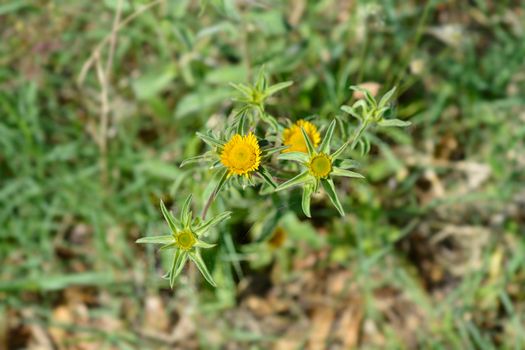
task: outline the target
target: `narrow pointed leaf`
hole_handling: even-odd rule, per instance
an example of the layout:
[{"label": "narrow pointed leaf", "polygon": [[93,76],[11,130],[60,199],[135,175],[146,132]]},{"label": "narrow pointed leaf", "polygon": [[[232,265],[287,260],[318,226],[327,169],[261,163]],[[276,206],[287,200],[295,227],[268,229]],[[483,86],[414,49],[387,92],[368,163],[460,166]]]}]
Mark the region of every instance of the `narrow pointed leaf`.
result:
[{"label": "narrow pointed leaf", "polygon": [[255,86],[258,91],[262,91],[261,92],[266,90],[268,81],[267,80],[266,71],[264,66],[262,66],[259,71],[257,76]]},{"label": "narrow pointed leaf", "polygon": [[308,171],[303,171],[305,172],[301,173],[293,178],[279,185],[275,190],[276,191],[280,191],[285,189],[305,182],[309,180],[310,175],[309,175]]},{"label": "narrow pointed leaf", "polygon": [[286,160],[295,161],[299,162],[304,163],[308,162],[309,157],[306,153],[300,152],[287,152],[279,155],[278,158],[280,160]]},{"label": "narrow pointed leaf", "polygon": [[355,118],[361,121],[363,118],[362,116],[355,111],[352,107],[344,105],[343,107],[342,105],[340,109],[346,113],[349,114]]},{"label": "narrow pointed leaf", "polygon": [[243,112],[240,114],[239,119],[237,123],[236,133],[242,135],[244,134],[244,131],[247,117],[244,109]]},{"label": "narrow pointed leaf", "polygon": [[332,154],[331,153],[331,158],[334,160],[341,156],[346,149],[350,144],[350,139],[349,139],[338,149]]},{"label": "narrow pointed leaf", "polygon": [[361,165],[358,161],[350,159],[345,159],[341,161],[337,167],[341,168],[342,169],[352,169],[359,168]]},{"label": "narrow pointed leaf", "polygon": [[177,244],[174,242],[172,243],[166,244],[162,246],[159,250],[163,251],[166,250],[175,249],[177,248]]},{"label": "narrow pointed leaf", "polygon": [[214,199],[219,193],[223,187],[226,182],[228,178],[228,171],[225,167],[219,174],[219,180],[215,188],[211,194],[210,193],[210,197],[211,198],[207,199],[213,201]]},{"label": "narrow pointed leaf", "polygon": [[293,84],[293,81],[287,81],[279,83],[278,83],[267,88],[264,92],[265,97],[275,94],[277,92],[290,86]]},{"label": "narrow pointed leaf", "polygon": [[176,232],[181,229],[176,220],[173,216],[167,209],[164,204],[162,200],[160,202],[161,211],[163,215],[165,220],[168,224],[172,232]]},{"label": "narrow pointed leaf", "polygon": [[383,95],[379,102],[378,107],[379,108],[385,107],[386,105],[391,99],[396,91],[396,87],[393,87],[393,88]]},{"label": "narrow pointed leaf", "polygon": [[323,179],[322,178],[321,183],[323,187],[330,199],[333,204],[336,208],[340,214],[342,216],[346,215],[345,214],[342,206],[337,195],[334,184],[332,179]]},{"label": "narrow pointed leaf", "polygon": [[209,160],[210,156],[209,154],[205,154],[197,156],[189,158],[188,158],[182,161],[180,165],[181,168],[189,164],[196,163]]},{"label": "narrow pointed leaf", "polygon": [[266,167],[261,166],[260,170],[258,172],[267,184],[274,188],[277,188],[277,185],[273,179],[272,175],[271,174],[267,169]]},{"label": "narrow pointed leaf", "polygon": [[230,83],[229,85],[247,97],[251,97],[252,91],[252,90],[250,87],[240,83],[236,84],[237,83]]},{"label": "narrow pointed leaf", "polygon": [[188,257],[188,253],[184,251],[180,250],[178,250],[174,257],[174,262],[171,270],[170,277],[170,288],[173,288],[175,281],[178,276],[182,271],[186,263]]},{"label": "narrow pointed leaf", "polygon": [[371,92],[367,89],[357,86],[352,86],[351,89],[355,91],[363,93],[365,96],[366,101],[372,106],[375,107],[377,107],[377,103],[370,93]]},{"label": "narrow pointed leaf", "polygon": [[211,248],[216,246],[216,244],[212,244],[202,241],[199,240],[195,245],[195,247],[202,248],[206,249]]},{"label": "narrow pointed leaf", "polygon": [[379,126],[384,127],[406,127],[411,125],[411,122],[398,119],[384,119],[386,120],[381,120],[378,124]]},{"label": "narrow pointed leaf", "polygon": [[197,267],[203,276],[212,286],[216,287],[216,284],[206,266],[198,250],[194,252],[189,253],[190,255],[191,260],[195,263]]},{"label": "narrow pointed leaf", "polygon": [[335,129],[336,124],[336,120],[334,118],[330,124],[327,130],[320,146],[319,149],[320,152],[327,154],[329,153],[330,145],[331,140]]},{"label": "narrow pointed leaf", "polygon": [[313,192],[316,193],[319,191],[320,184],[320,180],[319,179],[315,179],[314,185],[314,189]]},{"label": "narrow pointed leaf", "polygon": [[358,109],[359,108],[361,108],[361,112],[365,115],[367,114],[368,108],[367,104],[365,100],[359,99],[361,100],[356,101],[352,106],[352,108],[354,111]]},{"label": "narrow pointed leaf", "polygon": [[224,212],[210,219],[205,222],[200,226],[195,229],[194,233],[198,236],[199,236],[206,232],[215,226],[219,225],[219,224],[228,219],[231,217],[231,212]]},{"label": "narrow pointed leaf", "polygon": [[267,113],[264,110],[260,110],[260,116],[262,120],[269,124],[275,130],[279,130],[279,124],[275,118],[271,115]]},{"label": "narrow pointed leaf", "polygon": [[275,153],[280,152],[290,147],[288,146],[276,146],[278,147],[274,147],[263,149],[263,156],[266,157],[267,157],[274,154]]},{"label": "narrow pointed leaf", "polygon": [[182,207],[181,212],[180,219],[184,227],[185,227],[189,226],[191,219],[190,205],[191,203],[192,198],[192,194],[190,194],[185,201]]},{"label": "narrow pointed leaf", "polygon": [[306,144],[308,150],[308,154],[311,156],[315,154],[315,149],[309,137],[306,133],[302,127],[301,126],[301,131]]},{"label": "narrow pointed leaf", "polygon": [[340,130],[342,139],[347,139],[347,133],[345,121],[344,122],[342,116],[336,115],[336,119],[339,129]]},{"label": "narrow pointed leaf", "polygon": [[224,147],[225,143],[222,141],[211,136],[198,132],[197,131],[197,136],[203,140],[205,142],[212,147],[218,147],[220,148]]},{"label": "narrow pointed leaf", "polygon": [[304,213],[307,217],[311,218],[310,205],[311,200],[311,196],[313,192],[313,188],[314,186],[310,184],[304,186],[302,196],[302,209]]},{"label": "narrow pointed leaf", "polygon": [[334,167],[332,173],[332,175],[339,176],[354,178],[360,178],[364,179],[365,177],[359,173],[336,167]]},{"label": "narrow pointed leaf", "polygon": [[173,236],[171,235],[163,235],[161,236],[157,236],[143,237],[137,240],[136,239],[136,243],[145,244],[168,244],[173,242]]},{"label": "narrow pointed leaf", "polygon": [[265,241],[271,237],[275,230],[280,220],[283,215],[283,210],[273,209],[265,217],[263,226],[262,226],[260,234],[256,241],[258,243]]}]

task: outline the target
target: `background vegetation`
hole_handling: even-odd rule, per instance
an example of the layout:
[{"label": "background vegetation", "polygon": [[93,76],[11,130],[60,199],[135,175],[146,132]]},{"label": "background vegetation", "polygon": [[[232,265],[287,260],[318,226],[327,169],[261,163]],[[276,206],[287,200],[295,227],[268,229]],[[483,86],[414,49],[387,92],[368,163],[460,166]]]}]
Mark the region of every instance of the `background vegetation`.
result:
[{"label": "background vegetation", "polygon": [[[525,347],[525,151],[525,4],[520,1],[475,1],[229,0],[121,0],[87,1],[46,0],[2,0],[0,8],[0,348],[61,349],[282,349],[413,348],[436,349],[520,349]],[[166,231],[158,205],[159,199],[176,208],[192,192],[197,209],[202,207],[213,180],[207,171],[198,167],[178,168],[182,159],[199,154],[206,147],[194,134],[222,126],[232,108],[230,82],[249,82],[264,63],[274,82],[293,80],[295,85],[277,94],[267,109],[275,116],[329,118],[342,114],[338,108],[352,99],[351,84],[363,84],[380,93],[398,85],[397,116],[412,122],[412,127],[371,134],[371,158],[359,158],[367,181],[340,182],[339,190],[347,215],[342,219],[322,194],[312,201],[312,220],[306,220],[300,209],[300,192],[284,207],[252,190],[225,192],[211,211],[227,208],[235,212],[230,222],[215,232],[218,247],[205,257],[219,286],[211,289],[192,266],[184,272],[173,291],[160,276],[167,263],[153,248],[134,244],[137,237]]]}]

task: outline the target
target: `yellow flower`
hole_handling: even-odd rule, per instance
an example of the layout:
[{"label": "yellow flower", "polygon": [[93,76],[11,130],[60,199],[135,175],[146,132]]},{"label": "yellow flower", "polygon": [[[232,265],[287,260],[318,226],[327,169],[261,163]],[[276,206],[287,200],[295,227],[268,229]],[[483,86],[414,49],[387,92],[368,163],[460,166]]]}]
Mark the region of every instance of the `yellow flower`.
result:
[{"label": "yellow flower", "polygon": [[283,133],[283,144],[290,147],[284,150],[283,153],[288,152],[300,152],[307,153],[307,147],[305,141],[301,132],[302,127],[306,133],[315,147],[319,145],[321,137],[315,125],[307,121],[303,120],[299,120],[293,125],[289,128],[285,129]]},{"label": "yellow flower", "polygon": [[261,151],[257,140],[253,133],[249,133],[248,135],[242,136],[238,134],[234,135],[225,145],[220,156],[221,162],[229,171],[229,176],[234,175],[242,175],[249,176],[249,173],[255,171],[259,168]]},{"label": "yellow flower", "polygon": [[318,154],[312,157],[309,163],[309,168],[310,172],[316,179],[325,178],[332,172],[332,161],[330,157],[323,153]]}]

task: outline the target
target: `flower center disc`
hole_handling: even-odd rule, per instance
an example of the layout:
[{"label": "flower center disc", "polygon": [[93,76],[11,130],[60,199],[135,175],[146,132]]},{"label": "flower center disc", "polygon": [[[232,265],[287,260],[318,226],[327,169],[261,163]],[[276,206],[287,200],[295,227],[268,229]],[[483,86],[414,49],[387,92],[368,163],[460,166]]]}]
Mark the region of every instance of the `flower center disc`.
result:
[{"label": "flower center disc", "polygon": [[315,156],[310,160],[310,164],[309,166],[311,174],[317,178],[322,178],[326,177],[331,173],[332,169],[332,163],[330,158],[325,154],[320,154]]},{"label": "flower center disc", "polygon": [[232,148],[231,153],[231,162],[234,167],[238,169],[248,169],[255,165],[256,154],[253,149],[249,145],[241,144],[237,144]]},{"label": "flower center disc", "polygon": [[183,231],[178,232],[175,236],[176,245],[181,249],[185,250],[189,250],[195,245],[196,241],[194,235],[191,231],[187,230],[183,230]]}]

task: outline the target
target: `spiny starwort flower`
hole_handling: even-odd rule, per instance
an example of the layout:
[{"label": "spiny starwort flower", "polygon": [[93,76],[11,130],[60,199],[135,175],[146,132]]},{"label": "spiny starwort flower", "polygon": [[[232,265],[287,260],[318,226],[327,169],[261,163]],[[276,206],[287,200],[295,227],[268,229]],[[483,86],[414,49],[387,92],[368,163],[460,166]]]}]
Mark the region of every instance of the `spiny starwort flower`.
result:
[{"label": "spiny starwort flower", "polygon": [[269,124],[274,130],[278,130],[279,126],[276,119],[265,111],[265,104],[270,97],[280,91],[292,85],[292,81],[281,82],[273,85],[269,85],[269,81],[264,66],[262,66],[252,86],[241,83],[231,83],[229,84],[240,93],[238,97],[233,99],[241,104],[241,106],[237,111],[237,116],[245,116],[253,112],[261,120]]},{"label": "spiny starwort flower", "polygon": [[211,134],[196,133],[200,138],[213,149],[200,156],[190,158],[182,162],[181,167],[187,164],[203,161],[211,163],[211,169],[218,169],[216,186],[210,196],[210,203],[222,189],[228,180],[236,180],[240,186],[245,187],[249,185],[252,186],[256,184],[257,179],[262,180],[263,184],[267,185],[264,190],[277,188],[277,186],[272,176],[265,166],[265,164],[272,155],[283,150],[286,146],[274,146],[266,140],[259,141],[255,135],[251,132],[243,136],[244,124],[242,123],[229,133],[235,133],[230,137],[217,137]]},{"label": "spiny starwort flower", "polygon": [[257,139],[253,133],[249,133],[248,135],[242,136],[236,133],[224,146],[220,156],[221,162],[228,170],[228,176],[235,175],[243,175],[248,177],[255,171],[259,169],[261,152]]},{"label": "spiny starwort flower", "polygon": [[191,194],[186,200],[182,208],[179,221],[167,209],[161,199],[160,205],[162,213],[172,233],[168,235],[146,237],[140,238],[135,242],[139,243],[162,244],[161,250],[176,250],[170,270],[165,277],[169,279],[170,283],[170,287],[173,287],[176,277],[180,274],[188,259],[192,260],[204,277],[211,285],[216,286],[216,285],[203,260],[200,253],[200,248],[211,248],[215,244],[209,244],[199,239],[204,235],[213,227],[230,218],[231,212],[224,212],[208,220],[203,222],[198,218],[193,219],[193,215],[190,210],[191,198]]},{"label": "spiny starwort flower", "polygon": [[350,160],[343,161],[340,166],[336,166],[334,162],[342,155],[349,143],[345,142],[342,146],[333,153],[330,153],[330,144],[337,121],[333,120],[327,130],[323,140],[318,148],[314,146],[304,129],[300,129],[307,147],[308,154],[300,152],[294,152],[284,153],[279,156],[279,159],[297,161],[303,166],[304,170],[300,174],[278,186],[274,191],[280,191],[299,184],[303,185],[302,208],[306,216],[311,217],[310,208],[311,195],[317,191],[321,185],[340,214],[344,216],[344,211],[336,193],[335,186],[332,177],[337,176],[356,178],[364,178],[361,174],[347,170],[354,163]]},{"label": "spiny starwort flower", "polygon": [[283,153],[290,152],[300,152],[307,153],[307,146],[305,142],[302,134],[301,129],[303,129],[308,136],[315,148],[319,145],[321,137],[316,126],[310,122],[301,119],[291,126],[283,131],[283,144],[290,147],[282,151]]},{"label": "spiny starwort flower", "polygon": [[[369,91],[359,86],[352,86],[349,88],[364,95],[364,99],[360,99],[351,106],[345,105],[341,106],[341,110],[359,120],[363,124],[376,124],[381,127],[405,127],[411,125],[410,122],[397,119],[385,119],[386,112],[392,109],[390,102],[394,96],[396,90],[396,86],[383,95],[379,102],[375,99]],[[356,111],[360,109],[359,113]]]}]

